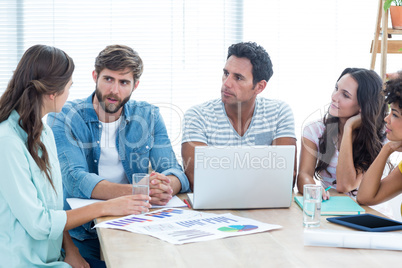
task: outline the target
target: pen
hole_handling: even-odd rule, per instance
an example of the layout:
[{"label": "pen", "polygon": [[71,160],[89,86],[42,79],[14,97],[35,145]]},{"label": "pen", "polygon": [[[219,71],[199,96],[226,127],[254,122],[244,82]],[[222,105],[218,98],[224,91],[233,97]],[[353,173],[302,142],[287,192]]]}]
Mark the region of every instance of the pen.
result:
[{"label": "pen", "polygon": [[[323,198],[325,198],[324,197],[324,192],[325,193],[332,188],[331,187],[330,185],[329,188],[328,186],[325,190],[324,188]],[[329,195],[328,197],[325,197],[327,199],[324,199],[323,200],[323,202],[328,200],[329,199]]]},{"label": "pen", "polygon": [[184,203],[188,206],[187,207],[191,209],[191,207],[189,203],[186,199],[183,199]]}]

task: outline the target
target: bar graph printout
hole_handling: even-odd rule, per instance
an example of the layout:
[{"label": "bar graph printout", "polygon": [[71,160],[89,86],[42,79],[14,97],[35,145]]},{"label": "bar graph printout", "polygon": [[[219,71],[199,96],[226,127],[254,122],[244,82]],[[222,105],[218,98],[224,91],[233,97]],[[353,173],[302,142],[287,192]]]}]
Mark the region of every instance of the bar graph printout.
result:
[{"label": "bar graph printout", "polygon": [[207,213],[189,210],[184,210],[176,208],[167,208],[140,215],[132,215],[100,223],[95,226],[95,228],[110,228],[119,229],[142,234],[150,235],[173,244],[180,244],[204,241],[229,237],[256,233],[281,228],[280,225],[269,224],[246,218],[233,215],[229,213],[221,214]]}]

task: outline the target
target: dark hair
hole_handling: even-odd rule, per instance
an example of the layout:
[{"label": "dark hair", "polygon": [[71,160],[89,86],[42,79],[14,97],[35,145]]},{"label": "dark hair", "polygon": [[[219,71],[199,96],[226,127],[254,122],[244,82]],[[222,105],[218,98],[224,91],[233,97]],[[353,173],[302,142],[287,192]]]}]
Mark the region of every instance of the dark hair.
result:
[{"label": "dark hair", "polygon": [[[43,129],[42,116],[43,96],[53,94],[59,95],[63,93],[65,87],[72,77],[73,72],[75,67],[72,59],[63,51],[54,47],[43,45],[36,45],[31,47],[25,52],[17,66],[9,83],[6,90],[0,99],[0,122],[7,120],[12,111],[15,110],[20,114],[19,124],[23,130],[27,133],[27,149],[42,172],[45,172],[47,178],[54,189],[52,180],[48,154],[45,146],[41,140],[41,134]],[[38,156],[40,150],[42,155]]]},{"label": "dark hair", "polygon": [[104,68],[109,69],[113,71],[118,71],[123,70],[127,68],[131,69],[133,74],[134,82],[138,81],[143,71],[143,64],[142,60],[137,52],[131,48],[127,46],[121,45],[110,45],[101,51],[96,58],[95,63],[95,70],[98,75]]},{"label": "dark hair", "polygon": [[249,59],[253,67],[252,73],[253,75],[253,84],[256,85],[259,81],[264,80],[268,82],[271,77],[272,77],[273,73],[273,66],[270,58],[268,54],[264,48],[258,45],[254,42],[242,42],[235,44],[231,45],[228,49],[228,53],[227,60],[231,55],[235,56],[239,58],[245,58]]},{"label": "dark hair", "polygon": [[[385,125],[384,118],[387,112],[386,105],[382,93],[382,78],[374,71],[361,68],[346,68],[339,77],[337,81],[343,76],[348,74],[358,83],[357,96],[357,100],[361,110],[361,118],[362,122],[360,127],[355,131],[355,135],[353,143],[353,160],[356,171],[366,171],[381,150],[385,135],[384,127]],[[323,169],[329,174],[327,169],[331,159],[334,154],[336,149],[334,140],[338,141],[339,125],[339,118],[332,116],[327,112],[323,119],[325,127],[324,133],[319,139],[319,146],[318,163],[315,170],[316,176],[320,178],[320,173]]]},{"label": "dark hair", "polygon": [[402,78],[398,78],[396,79],[390,80],[386,82],[385,87],[383,94],[385,95],[385,99],[388,104],[394,103],[398,103],[400,109],[401,107],[402,109]]}]

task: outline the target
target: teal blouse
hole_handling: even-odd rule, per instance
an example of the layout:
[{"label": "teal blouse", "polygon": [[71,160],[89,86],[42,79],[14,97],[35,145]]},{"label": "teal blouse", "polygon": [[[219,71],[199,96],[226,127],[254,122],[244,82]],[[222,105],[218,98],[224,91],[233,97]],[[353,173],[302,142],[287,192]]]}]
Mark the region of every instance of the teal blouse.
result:
[{"label": "teal blouse", "polygon": [[27,150],[26,143],[27,134],[18,124],[19,114],[14,110],[7,120],[0,123],[0,255],[1,265],[5,264],[9,267],[72,267],[66,263],[61,261],[61,249],[63,233],[67,218],[66,213],[63,209],[63,196],[61,175],[54,138],[51,129],[45,123],[41,138],[48,152],[51,168],[51,175],[56,193],[44,174],[40,170]]}]

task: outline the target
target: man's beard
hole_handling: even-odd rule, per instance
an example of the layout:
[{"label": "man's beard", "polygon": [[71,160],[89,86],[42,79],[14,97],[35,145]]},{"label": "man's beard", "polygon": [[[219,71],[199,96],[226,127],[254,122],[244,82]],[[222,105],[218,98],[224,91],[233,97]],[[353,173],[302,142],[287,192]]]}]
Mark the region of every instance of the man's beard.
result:
[{"label": "man's beard", "polygon": [[[100,105],[105,112],[107,113],[111,113],[111,114],[115,113],[128,102],[131,96],[131,94],[127,97],[122,100],[113,94],[111,94],[103,96],[101,92],[98,89],[97,84],[96,87],[95,94],[98,100]],[[109,104],[107,105],[105,101],[108,98],[112,98],[116,100],[117,102],[113,104]]]}]

